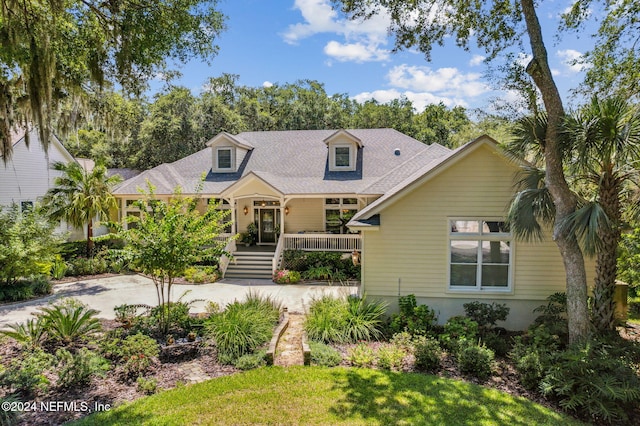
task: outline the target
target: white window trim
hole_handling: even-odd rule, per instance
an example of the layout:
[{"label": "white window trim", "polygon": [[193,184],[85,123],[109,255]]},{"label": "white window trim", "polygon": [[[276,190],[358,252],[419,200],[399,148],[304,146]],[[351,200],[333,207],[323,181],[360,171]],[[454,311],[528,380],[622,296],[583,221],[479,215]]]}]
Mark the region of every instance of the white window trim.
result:
[{"label": "white window trim", "polygon": [[[344,210],[356,210],[356,213],[361,210],[360,204],[360,200],[356,197],[324,197],[323,219],[324,229],[325,233],[328,232],[327,227],[327,210],[339,210],[340,218],[343,218]],[[326,199],[328,198],[336,198],[340,200],[338,204],[327,204]],[[356,199],[358,203],[354,204],[350,204],[344,203],[344,199]]]},{"label": "white window trim", "polygon": [[[355,171],[356,169],[357,151],[358,153],[357,145],[352,143],[344,142],[337,143],[333,143],[329,145],[330,154],[329,155],[329,167],[330,171]],[[336,150],[339,148],[349,148],[349,166],[338,166],[336,163],[337,159]]]},{"label": "white window trim", "polygon": [[[235,151],[234,147],[228,146],[223,146],[221,147],[217,147],[216,150],[215,166],[217,171],[235,171]],[[230,153],[230,167],[228,168],[221,168],[220,166],[219,155],[220,151],[224,151],[222,150],[228,150]]]},{"label": "white window trim", "polygon": [[[514,273],[515,245],[515,240],[512,233],[499,233],[483,234],[481,230],[480,233],[466,233],[462,232],[456,233],[451,233],[451,221],[488,221],[505,222],[505,218],[487,217],[449,217],[447,220],[447,272],[446,276],[447,292],[456,293],[477,293],[498,294],[513,293],[514,289],[513,281]],[[482,271],[481,244],[482,241],[508,241],[510,249],[509,258],[508,285],[505,287],[482,286],[481,271]],[[457,240],[476,241],[480,242],[478,253],[476,276],[477,286],[451,286],[451,240]]]}]

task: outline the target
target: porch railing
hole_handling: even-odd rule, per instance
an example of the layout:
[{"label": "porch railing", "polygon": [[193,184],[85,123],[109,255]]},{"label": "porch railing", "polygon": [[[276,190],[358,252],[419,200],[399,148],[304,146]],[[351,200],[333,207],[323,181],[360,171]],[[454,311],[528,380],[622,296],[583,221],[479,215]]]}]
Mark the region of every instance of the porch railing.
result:
[{"label": "porch railing", "polygon": [[318,251],[331,251],[347,253],[353,252],[354,250],[361,251],[361,237],[357,234],[343,234],[306,233],[302,234],[282,234],[279,238],[273,260],[273,270],[280,268],[282,261],[282,255],[285,250]]},{"label": "porch railing", "polygon": [[355,250],[361,251],[361,238],[359,234],[336,234],[307,233],[303,234],[284,234],[283,250],[321,251],[351,252]]}]

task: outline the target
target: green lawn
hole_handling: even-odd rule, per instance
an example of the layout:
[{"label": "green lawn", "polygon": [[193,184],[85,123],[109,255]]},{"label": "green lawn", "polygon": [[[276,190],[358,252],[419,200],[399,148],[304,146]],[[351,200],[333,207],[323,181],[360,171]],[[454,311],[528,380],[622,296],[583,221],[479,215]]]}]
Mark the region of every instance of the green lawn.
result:
[{"label": "green lawn", "polygon": [[124,405],[110,411],[93,415],[73,425],[111,425],[260,424],[351,425],[417,425],[421,424],[456,425],[577,425],[581,423],[522,398],[516,398],[498,391],[458,381],[420,374],[396,373],[367,369],[305,367],[287,368],[268,367],[171,390]]}]

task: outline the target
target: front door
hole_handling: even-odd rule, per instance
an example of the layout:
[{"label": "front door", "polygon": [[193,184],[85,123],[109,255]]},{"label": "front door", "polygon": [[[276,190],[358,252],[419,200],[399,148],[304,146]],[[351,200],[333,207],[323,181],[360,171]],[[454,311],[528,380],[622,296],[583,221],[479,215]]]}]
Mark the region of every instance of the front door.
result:
[{"label": "front door", "polygon": [[275,243],[276,239],[275,227],[276,225],[275,209],[260,209],[259,222],[260,237],[259,242],[262,243]]}]

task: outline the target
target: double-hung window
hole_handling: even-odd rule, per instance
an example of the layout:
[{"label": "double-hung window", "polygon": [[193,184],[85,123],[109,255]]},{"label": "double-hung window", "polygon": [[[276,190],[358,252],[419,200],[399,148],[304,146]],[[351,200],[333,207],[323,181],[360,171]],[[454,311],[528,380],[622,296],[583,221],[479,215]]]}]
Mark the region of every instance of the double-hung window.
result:
[{"label": "double-hung window", "polygon": [[511,283],[513,250],[512,237],[504,222],[495,220],[477,220],[455,219],[449,221],[449,289],[467,291],[483,290],[496,291],[511,291]]},{"label": "double-hung window", "polygon": [[335,168],[347,168],[351,167],[351,148],[348,146],[336,146],[334,151],[335,157]]},{"label": "double-hung window", "polygon": [[218,170],[232,170],[232,149],[225,147],[223,148],[217,148],[217,166]]}]

